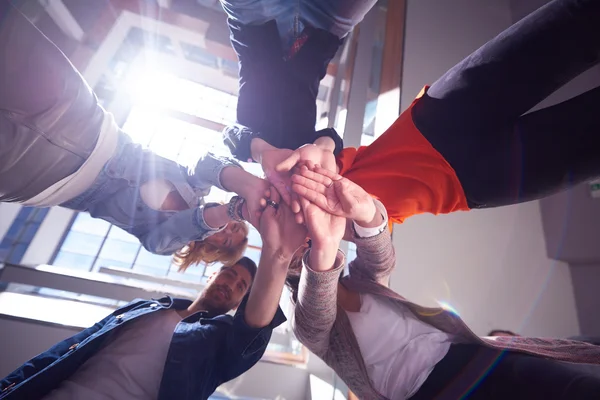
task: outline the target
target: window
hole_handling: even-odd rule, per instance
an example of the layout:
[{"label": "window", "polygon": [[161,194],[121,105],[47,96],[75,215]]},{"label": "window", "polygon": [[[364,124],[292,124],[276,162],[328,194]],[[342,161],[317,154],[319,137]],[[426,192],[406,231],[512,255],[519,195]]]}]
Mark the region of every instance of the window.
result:
[{"label": "window", "polygon": [[16,264],[18,264],[22,259],[49,210],[50,209],[39,209],[28,207],[22,207],[0,244],[0,261]]}]

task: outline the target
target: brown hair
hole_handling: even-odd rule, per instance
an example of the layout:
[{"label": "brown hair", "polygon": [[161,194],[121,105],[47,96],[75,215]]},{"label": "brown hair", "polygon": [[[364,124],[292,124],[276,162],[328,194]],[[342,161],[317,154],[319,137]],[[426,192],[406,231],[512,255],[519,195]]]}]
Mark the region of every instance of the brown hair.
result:
[{"label": "brown hair", "polygon": [[204,262],[208,264],[219,262],[226,266],[234,265],[242,256],[246,249],[248,242],[248,235],[249,229],[246,223],[241,223],[246,238],[237,246],[229,248],[221,248],[204,240],[192,242],[182,249],[176,252],[173,257],[175,263],[178,267],[179,272],[185,271],[188,267]]},{"label": "brown hair", "polygon": [[302,270],[302,264],[303,252],[296,252],[293,257],[288,268],[288,272],[286,278],[286,285],[290,291],[294,305],[297,303],[298,292],[301,272]]}]

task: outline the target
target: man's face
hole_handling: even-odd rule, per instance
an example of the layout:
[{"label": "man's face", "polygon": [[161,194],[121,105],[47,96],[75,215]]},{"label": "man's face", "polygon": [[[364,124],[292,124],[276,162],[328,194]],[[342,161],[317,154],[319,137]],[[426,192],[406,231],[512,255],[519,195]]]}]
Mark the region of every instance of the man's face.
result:
[{"label": "man's face", "polygon": [[206,288],[202,294],[203,303],[210,313],[217,314],[224,314],[237,307],[247,292],[252,282],[252,278],[250,272],[241,265],[237,264],[231,267],[224,267],[214,278]]}]

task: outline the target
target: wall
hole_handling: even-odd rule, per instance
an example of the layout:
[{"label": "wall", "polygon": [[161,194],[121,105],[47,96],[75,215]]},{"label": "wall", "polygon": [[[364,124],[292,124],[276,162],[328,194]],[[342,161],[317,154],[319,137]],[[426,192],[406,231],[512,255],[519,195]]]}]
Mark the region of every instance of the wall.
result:
[{"label": "wall", "polygon": [[[493,328],[511,329],[529,335],[544,335],[562,337],[577,334],[579,330],[572,285],[567,264],[548,259],[546,254],[538,201],[525,204],[489,210],[438,216],[424,215],[411,218],[401,226],[395,226],[394,241],[397,252],[397,269],[392,278],[392,288],[412,300],[427,305],[436,305],[437,300],[449,302],[479,335]],[[455,0],[448,2],[429,0],[408,0],[402,103],[402,110],[406,109],[423,85],[433,82],[449,68],[510,25],[513,20],[509,0]]]}]

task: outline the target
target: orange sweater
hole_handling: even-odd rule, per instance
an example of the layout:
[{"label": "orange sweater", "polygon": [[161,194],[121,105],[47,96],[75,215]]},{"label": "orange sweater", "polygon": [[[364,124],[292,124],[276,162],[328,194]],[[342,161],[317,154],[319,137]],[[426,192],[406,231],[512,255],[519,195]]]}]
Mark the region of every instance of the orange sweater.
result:
[{"label": "orange sweater", "polygon": [[436,151],[423,135],[419,132],[412,119],[412,108],[423,94],[425,88],[406,111],[402,113],[390,128],[370,145],[357,148],[345,148],[338,154],[337,159],[340,174],[358,184],[386,206],[391,222],[401,223],[410,216],[422,213],[440,214],[469,209],[464,192],[455,171],[440,153]]}]

